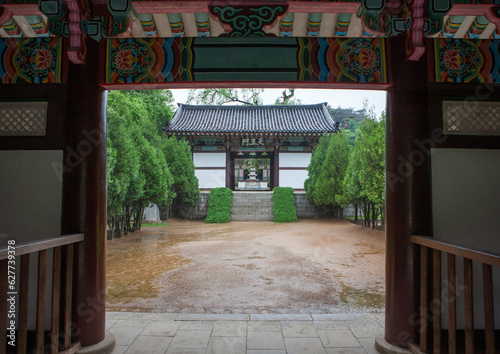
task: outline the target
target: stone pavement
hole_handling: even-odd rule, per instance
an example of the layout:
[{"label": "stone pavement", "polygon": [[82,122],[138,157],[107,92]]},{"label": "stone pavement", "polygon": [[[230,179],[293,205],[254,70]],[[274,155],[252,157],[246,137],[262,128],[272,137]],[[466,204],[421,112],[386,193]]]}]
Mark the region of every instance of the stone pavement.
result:
[{"label": "stone pavement", "polygon": [[377,353],[374,346],[376,336],[383,333],[384,314],[206,314],[138,313],[132,312],[107,312],[106,329],[116,337],[116,346],[112,354],[150,353],[183,354],[213,353],[220,354],[262,354],[351,353]]}]

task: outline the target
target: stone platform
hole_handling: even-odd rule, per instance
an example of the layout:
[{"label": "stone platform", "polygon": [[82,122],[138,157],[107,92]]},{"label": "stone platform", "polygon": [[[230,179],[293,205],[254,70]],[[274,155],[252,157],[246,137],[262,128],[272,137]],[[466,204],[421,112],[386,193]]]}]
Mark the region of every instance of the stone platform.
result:
[{"label": "stone platform", "polygon": [[374,347],[375,338],[384,332],[384,314],[194,314],[107,312],[106,329],[116,337],[116,346],[112,353],[117,354],[146,353],[150,354],[161,353],[172,354],[179,353],[256,354],[260,353],[291,354],[315,353],[319,354],[340,353],[363,354],[377,353]]}]

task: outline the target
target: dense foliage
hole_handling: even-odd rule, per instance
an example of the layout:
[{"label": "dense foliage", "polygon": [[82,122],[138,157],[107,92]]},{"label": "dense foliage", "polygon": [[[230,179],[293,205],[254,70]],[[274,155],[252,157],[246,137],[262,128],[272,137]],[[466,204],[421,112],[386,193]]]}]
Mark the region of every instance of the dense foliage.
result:
[{"label": "dense foliage", "polygon": [[373,114],[360,124],[358,133],[355,140],[355,145],[352,151],[347,173],[344,182],[344,193],[347,201],[361,207],[363,213],[365,225],[375,227],[378,219],[380,219],[383,227],[385,219],[385,117],[383,114],[380,120],[376,120]]},{"label": "dense foliage", "polygon": [[356,111],[352,108],[341,108],[340,106],[336,108],[332,108],[332,107],[328,105],[327,108],[328,111],[333,120],[340,123],[341,127],[346,128],[348,125],[350,120],[353,120],[358,123],[365,119],[364,114],[364,109]]},{"label": "dense foliage", "polygon": [[[108,186],[108,234],[110,238],[119,237],[140,228],[144,209],[152,203],[170,205],[178,197],[179,185],[186,185],[198,191],[198,183],[194,176],[194,168],[192,164],[190,150],[187,158],[185,143],[167,138],[161,128],[170,120],[173,114],[172,98],[171,91],[111,91],[108,96],[107,118],[108,170],[107,180]],[[179,199],[188,200],[196,198],[196,194],[186,196],[180,191]],[[188,183],[182,182],[188,179]]]},{"label": "dense foliage", "polygon": [[297,222],[296,208],[294,194],[294,190],[289,187],[275,187],[273,190],[273,204],[274,222]]},{"label": "dense foliage", "polygon": [[375,227],[377,220],[381,220],[383,227],[385,215],[385,115],[378,119],[373,112],[374,111],[366,108],[361,111],[364,119],[360,122],[357,118],[349,118],[347,129],[342,129],[341,133],[330,136],[325,136],[320,139],[311,159],[308,169],[308,177],[304,184],[307,197],[316,205],[324,210],[330,215],[342,216],[342,209],[349,204],[353,204],[356,209],[356,219],[358,208],[362,210],[365,225]]},{"label": "dense foliage", "polygon": [[233,192],[229,188],[222,187],[211,189],[208,202],[208,207],[206,221],[208,223],[227,223],[230,221],[230,217],[232,205],[232,198]]},{"label": "dense foliage", "polygon": [[191,148],[186,140],[183,139],[179,140],[174,136],[165,140],[164,151],[166,160],[173,178],[172,190],[176,194],[172,204],[166,204],[169,218],[172,210],[176,216],[193,208],[200,197],[198,180],[194,173],[195,167],[192,158]]},{"label": "dense foliage", "polygon": [[340,199],[343,194],[343,182],[349,159],[349,147],[347,138],[343,132],[340,132],[331,136],[324,160],[321,161],[321,167],[315,177],[315,182],[312,200],[316,205],[322,209],[329,215],[341,215],[344,206]]},{"label": "dense foliage", "polygon": [[332,135],[330,134],[326,134],[320,138],[318,143],[312,155],[311,160],[307,168],[308,172],[308,177],[304,183],[305,192],[308,199],[314,202],[315,190],[316,182],[319,175],[323,167],[325,158],[326,158],[326,153],[331,141]]}]

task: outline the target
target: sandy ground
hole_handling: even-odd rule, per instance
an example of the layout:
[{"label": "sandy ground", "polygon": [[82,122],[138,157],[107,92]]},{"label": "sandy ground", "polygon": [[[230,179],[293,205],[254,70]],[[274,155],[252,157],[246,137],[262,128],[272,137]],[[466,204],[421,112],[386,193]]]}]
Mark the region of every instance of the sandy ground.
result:
[{"label": "sandy ground", "polygon": [[109,310],[198,313],[343,313],[384,311],[384,280],[385,236],[383,232],[355,225],[345,220],[315,220],[301,220],[297,223],[277,224],[270,222],[232,222],[228,224],[207,224],[203,221],[170,220],[168,227],[146,227],[121,239],[107,241],[107,306]]}]

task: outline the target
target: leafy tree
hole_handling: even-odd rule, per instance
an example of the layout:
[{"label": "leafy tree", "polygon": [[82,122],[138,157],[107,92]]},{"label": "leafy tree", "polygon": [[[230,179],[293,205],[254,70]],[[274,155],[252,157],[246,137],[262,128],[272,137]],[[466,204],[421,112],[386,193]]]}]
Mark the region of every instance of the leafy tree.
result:
[{"label": "leafy tree", "polygon": [[264,89],[234,89],[219,88],[215,89],[208,89],[198,90],[194,89],[189,91],[187,103],[197,104],[220,105],[227,103],[240,103],[248,105],[262,105],[263,103],[262,99],[260,96],[264,91]]},{"label": "leafy tree", "polygon": [[173,104],[174,99],[170,90],[147,90],[142,91],[131,91],[138,95],[144,106],[146,106],[148,111],[147,116],[155,130],[155,132],[163,136],[163,129],[166,125],[166,123],[172,119],[175,108]]},{"label": "leafy tree", "polygon": [[140,229],[144,207],[148,206],[152,203],[170,203],[175,192],[171,190],[173,178],[169,170],[163,149],[163,142],[166,138],[161,129],[172,116],[172,94],[168,91],[114,91],[109,93],[107,113],[108,144],[108,232],[110,237],[119,237],[132,231]]},{"label": "leafy tree", "polygon": [[359,123],[364,119],[364,110],[355,111],[352,107],[348,108],[341,108],[339,105],[337,108],[333,108],[329,105],[327,105],[327,109],[330,115],[335,122],[339,122],[343,128],[347,128],[351,119]]},{"label": "leafy tree", "polygon": [[313,200],[315,204],[323,209],[330,215],[337,215],[341,214],[341,206],[338,202],[343,200],[343,182],[348,164],[349,154],[349,148],[346,135],[342,131],[333,135],[327,150],[325,159],[315,184],[315,188]]},{"label": "leafy tree", "polygon": [[344,128],[345,133],[347,137],[349,145],[354,147],[354,142],[358,131],[360,123],[354,119],[350,119],[347,123],[347,124]]},{"label": "leafy tree", "polygon": [[375,227],[378,218],[380,217],[383,227],[385,214],[385,117],[383,114],[379,121],[371,109],[365,109],[365,115],[366,119],[361,122],[349,163],[344,183],[344,187],[345,195],[350,202],[356,205],[360,205],[363,212],[365,225]]},{"label": "leafy tree", "polygon": [[304,187],[307,197],[310,201],[314,203],[315,191],[316,182],[321,171],[332,136],[331,134],[326,134],[320,138],[316,147],[313,152],[310,162],[307,168],[308,172],[308,177],[304,183]]},{"label": "leafy tree", "polygon": [[126,206],[142,197],[142,191],[145,183],[140,173],[140,156],[139,156],[136,143],[132,136],[133,130],[133,121],[131,112],[126,109],[126,96],[119,93],[110,93],[108,103],[108,172],[107,176],[108,182],[108,215],[109,237],[118,237],[129,232],[129,225],[127,225],[126,220],[131,218],[126,215]]},{"label": "leafy tree", "polygon": [[301,100],[294,97],[295,91],[295,89],[286,89],[282,92],[282,96],[276,99],[275,104],[276,105],[299,105],[303,104]]},{"label": "leafy tree", "polygon": [[358,172],[360,171],[361,167],[361,154],[357,150],[355,146],[350,155],[349,162],[343,184],[344,195],[348,203],[352,203],[355,208],[355,220],[359,219],[358,218],[358,206],[362,204],[365,200],[362,195],[362,187]]},{"label": "leafy tree", "polygon": [[[172,210],[176,213],[183,213],[194,207],[200,196],[198,180],[194,173],[195,167],[192,158],[191,148],[185,139],[178,140],[174,135],[172,137],[165,139],[163,151],[168,165],[173,178],[173,183],[172,188],[174,193],[173,196]],[[168,214],[170,214],[170,203],[166,203]]]},{"label": "leafy tree", "polygon": [[169,198],[170,188],[173,183],[173,178],[170,172],[163,153],[151,143],[144,138],[139,138],[139,142],[141,158],[141,172],[145,178],[144,192],[142,198],[143,205],[146,206],[152,203],[157,204],[165,203]]},{"label": "leafy tree", "polygon": [[[189,91],[187,102],[191,104],[222,105],[228,103],[239,103],[247,105],[263,105],[262,93],[263,95],[265,89],[224,89],[218,88],[216,89],[205,89],[201,90],[197,89],[193,89]],[[277,98],[275,102],[276,105],[293,105],[302,104],[300,100],[294,97],[295,89],[286,89],[282,92],[282,96]]]}]

